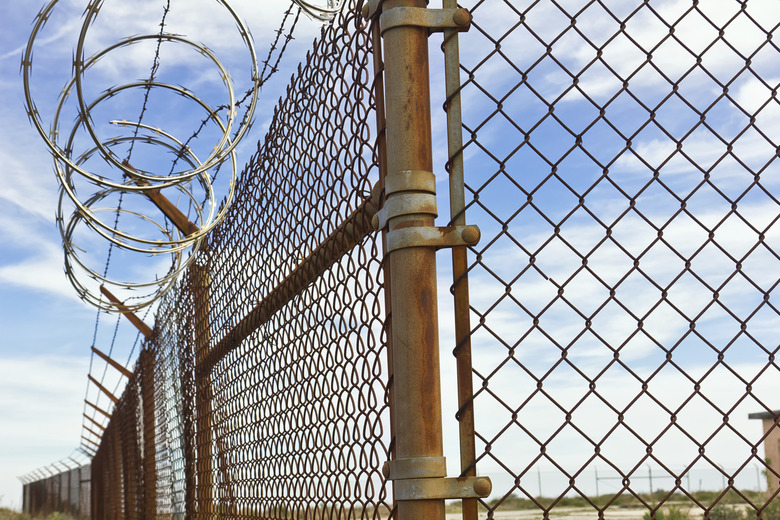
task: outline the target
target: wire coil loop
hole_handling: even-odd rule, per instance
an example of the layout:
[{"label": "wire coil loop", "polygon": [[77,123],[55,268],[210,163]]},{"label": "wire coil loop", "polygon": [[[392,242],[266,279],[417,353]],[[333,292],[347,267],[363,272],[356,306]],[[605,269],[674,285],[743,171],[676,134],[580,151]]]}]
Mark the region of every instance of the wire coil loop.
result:
[{"label": "wire coil loop", "polygon": [[[88,56],[86,50],[90,29],[94,27],[104,1],[94,0],[87,5],[74,52],[72,76],[63,87],[50,121],[44,121],[32,94],[33,51],[37,40],[60,0],[53,0],[37,14],[21,64],[26,107],[29,118],[51,152],[60,189],[57,219],[64,246],[66,275],[81,298],[105,311],[134,311],[152,304],[170,289],[178,274],[195,258],[204,238],[224,217],[233,198],[237,175],[236,146],[250,129],[257,102],[261,81],[253,40],[246,26],[226,0],[215,0],[232,17],[251,62],[251,86],[243,99],[238,100],[232,78],[227,68],[209,48],[182,35],[164,32],[164,22],[159,33],[128,36]],[[193,53],[218,75],[226,102],[216,105],[188,88],[154,78],[161,44],[178,54]],[[158,45],[152,73],[148,80],[133,81],[110,87],[97,94],[88,91],[87,86],[108,57],[127,52],[130,47],[144,43]],[[165,119],[172,128],[163,128],[141,122],[151,90],[187,103],[187,108],[179,113],[200,114],[202,123],[197,130],[184,133],[177,118]],[[126,261],[121,266],[123,277],[107,274],[112,250],[123,253],[132,252],[148,256],[168,255],[170,262],[165,264],[164,273],[151,280],[140,281],[127,274],[139,272]],[[145,91],[144,107],[136,123],[125,117],[103,117],[117,98],[136,96]],[[96,235],[110,242],[108,258],[103,271],[87,259]],[[202,159],[189,143],[208,125],[208,138],[216,141]],[[102,285],[128,296],[121,305],[105,300],[98,289]],[[229,180],[215,187],[216,176],[228,162],[230,170]],[[76,113],[72,125],[64,132],[60,131],[69,112]],[[135,144],[145,151],[135,156],[144,167],[130,161]],[[161,196],[171,201],[168,212],[160,206],[155,196]],[[117,129],[126,134],[106,137],[107,128]],[[171,215],[171,210],[183,216],[186,226]],[[167,162],[159,160],[161,152],[174,159]],[[130,147],[126,157],[120,156],[119,149]],[[190,139],[180,138],[192,132]],[[243,115],[238,114],[243,102]]]}]

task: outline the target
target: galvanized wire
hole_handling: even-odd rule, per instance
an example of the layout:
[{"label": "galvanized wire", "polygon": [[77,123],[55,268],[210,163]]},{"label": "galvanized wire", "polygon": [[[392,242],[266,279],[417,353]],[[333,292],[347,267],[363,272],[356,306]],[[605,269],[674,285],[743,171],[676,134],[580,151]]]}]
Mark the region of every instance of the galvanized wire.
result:
[{"label": "galvanized wire", "polygon": [[345,4],[344,0],[328,0],[317,2],[313,2],[306,0],[293,0],[293,2],[300,6],[300,8],[310,16],[324,22],[332,22],[336,16],[343,8]]},{"label": "galvanized wire", "polygon": [[[285,12],[275,38],[270,46],[260,74],[259,86],[261,87],[276,73],[290,41],[291,41],[301,13],[300,7],[289,28],[287,28],[287,22],[296,6],[292,3],[289,9]],[[178,149],[170,148],[176,154],[168,174],[172,176],[179,161],[184,158],[194,168],[192,160],[186,155],[190,145],[209,124],[211,116],[201,121],[200,125],[184,143],[178,143]],[[95,410],[88,410],[86,401],[92,384],[88,382],[84,408],[84,436],[99,441],[101,434],[94,434],[93,423],[101,427],[105,419]],[[141,124],[155,75],[159,67],[160,49],[162,40],[158,39],[150,74],[138,123],[133,124],[135,130],[142,128],[149,130],[155,129]],[[179,271],[174,267],[181,264],[175,260],[166,275],[161,277],[158,272],[154,282],[158,286],[169,286],[174,280]],[[78,254],[72,240],[66,240],[65,247],[70,250],[65,256],[66,272],[71,271],[70,264],[74,262],[80,263]],[[110,243],[105,265],[102,275],[96,272],[92,273],[92,277],[107,283],[112,251],[114,244]],[[120,319],[118,316],[112,339],[108,347],[107,356],[112,357]],[[101,308],[96,313],[92,344],[96,346],[97,335],[100,325]],[[125,366],[131,366],[141,333],[138,332]],[[170,9],[170,3],[167,2],[160,23],[160,36],[165,34],[165,21]],[[254,89],[249,89],[235,104],[237,109],[253,96]],[[114,228],[116,228],[122,211],[120,194],[120,202],[117,207]],[[104,365],[101,377],[96,377],[103,385],[109,367]],[[148,305],[141,319],[145,321],[152,307]],[[134,137],[124,139],[132,144],[136,142],[137,134],[134,130]],[[79,266],[86,272],[91,272],[91,268],[86,263]],[[227,110],[229,105],[221,105],[215,110],[218,112]],[[207,201],[202,201],[198,206],[197,201],[191,200],[196,208],[204,206]],[[92,353],[89,373],[93,373],[94,352]],[[222,162],[215,168],[214,179],[218,176]],[[94,449],[84,440],[82,448],[89,450]],[[156,142],[160,146],[171,146],[164,142]],[[113,390],[114,395],[118,395],[119,386]],[[131,157],[130,152],[125,160],[129,161]],[[68,226],[73,227],[75,222],[71,222]],[[88,416],[87,411],[92,411]]]}]

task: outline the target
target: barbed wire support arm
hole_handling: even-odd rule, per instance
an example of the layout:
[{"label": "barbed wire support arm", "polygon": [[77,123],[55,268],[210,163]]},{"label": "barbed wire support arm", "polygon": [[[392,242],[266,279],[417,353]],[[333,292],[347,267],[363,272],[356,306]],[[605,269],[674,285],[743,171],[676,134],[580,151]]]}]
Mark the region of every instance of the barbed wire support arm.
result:
[{"label": "barbed wire support arm", "polygon": [[122,374],[124,376],[129,379],[133,374],[132,372],[116,361],[92,345],[91,350],[107,363]]},{"label": "barbed wire support arm", "polygon": [[152,334],[152,329],[147,325],[134,313],[128,310],[126,306],[104,286],[100,286],[100,290],[116,307],[144,336],[147,339],[151,338]]}]

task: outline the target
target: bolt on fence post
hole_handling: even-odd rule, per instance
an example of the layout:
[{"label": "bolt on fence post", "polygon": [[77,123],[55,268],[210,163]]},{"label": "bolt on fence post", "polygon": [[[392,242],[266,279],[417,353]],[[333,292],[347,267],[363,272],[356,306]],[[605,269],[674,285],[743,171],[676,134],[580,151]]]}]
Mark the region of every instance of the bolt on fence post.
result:
[{"label": "bolt on fence post", "polygon": [[[427,246],[398,249],[389,253],[393,321],[392,332],[394,382],[393,387],[393,412],[396,460],[442,458],[443,452],[438,341],[438,321],[435,258],[435,248]],[[406,174],[430,177],[432,170],[431,119],[428,56],[428,28],[405,25],[386,30],[383,35],[387,124],[387,180]],[[445,519],[444,499],[420,500],[398,500],[398,520],[409,520],[421,518],[428,520]],[[419,212],[388,215],[388,231],[410,226],[434,227],[435,213],[421,208]],[[426,8],[424,0],[385,0],[382,4],[383,13],[398,7]],[[402,202],[414,189],[389,193],[384,206],[389,207],[397,201]]]}]

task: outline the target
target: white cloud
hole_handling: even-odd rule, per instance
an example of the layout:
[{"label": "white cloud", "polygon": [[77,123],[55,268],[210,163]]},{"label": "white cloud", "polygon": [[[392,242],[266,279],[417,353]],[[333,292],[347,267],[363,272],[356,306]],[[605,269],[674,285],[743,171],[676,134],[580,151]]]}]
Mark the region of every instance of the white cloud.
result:
[{"label": "white cloud", "polygon": [[0,266],[0,281],[4,283],[51,293],[70,299],[75,297],[74,290],[66,280],[62,270],[62,253],[59,247],[50,247],[42,254],[33,259],[27,259],[18,263],[4,265]]},{"label": "white cloud", "polygon": [[0,477],[0,505],[20,507],[21,484],[16,478],[37,468],[68,456],[78,444],[81,435],[79,418],[82,413],[85,379],[89,359],[58,356],[11,356],[4,354],[0,359],[0,459],[4,460]]},{"label": "white cloud", "polygon": [[3,113],[2,119],[5,130],[0,130],[0,138],[16,142],[22,149],[29,150],[37,149],[38,153],[27,155],[18,154],[18,149],[8,148],[0,148],[0,160],[4,166],[0,175],[4,187],[0,192],[0,201],[8,201],[35,218],[45,221],[53,221],[57,202],[56,182],[52,173],[53,169],[47,153],[43,152],[43,145],[33,144],[33,137],[29,132],[17,131],[20,125],[20,121],[13,121]]},{"label": "white cloud", "polygon": [[[11,208],[15,211],[5,210],[15,218],[9,218],[0,232],[0,236],[9,249],[4,257],[0,258],[0,284],[26,288],[75,300],[77,296],[63,274],[63,255],[61,245],[49,237],[58,236],[53,222],[44,222],[29,218],[29,214],[22,209],[23,201],[15,200],[19,205]],[[13,182],[8,185],[13,188]],[[2,203],[0,207],[8,205]]]},{"label": "white cloud", "polygon": [[[595,393],[577,405],[589,392],[587,380],[568,365],[597,380],[595,391],[619,411],[626,407],[626,423],[635,433],[621,426],[602,444],[602,455],[626,472],[645,455],[646,446],[670,423],[669,412],[682,408],[676,423],[700,442],[707,442],[707,453],[718,463],[731,470],[750,457],[750,448],[726,428],[707,440],[723,423],[720,412],[694,394],[693,382],[670,364],[656,372],[666,360],[666,349],[673,348],[671,360],[692,378],[702,378],[716,365],[715,371],[704,379],[703,392],[711,402],[729,414],[729,424],[758,444],[762,427],[747,420],[747,414],[763,409],[756,398],[771,406],[777,375],[772,368],[753,383],[753,393],[738,405],[746,384],[718,365],[716,349],[723,349],[739,329],[739,322],[722,312],[708,289],[687,273],[676,281],[667,298],[685,317],[665,302],[651,310],[662,293],[637,272],[620,283],[615,296],[626,309],[611,301],[596,314],[588,332],[584,320],[561,301],[551,306],[560,285],[582,266],[578,256],[557,239],[536,252],[551,234],[533,228],[509,230],[524,246],[537,255],[535,265],[545,276],[531,269],[512,284],[511,296],[539,316],[539,329],[533,329],[532,318],[505,294],[504,282],[497,281],[487,268],[509,282],[528,265],[528,257],[515,246],[497,245],[482,251],[482,263],[470,272],[472,347],[474,357],[477,425],[478,433],[491,444],[490,452],[477,467],[494,479],[494,497],[505,493],[514,481],[493,456],[517,473],[533,468],[522,480],[525,489],[536,490],[538,466],[546,493],[562,492],[568,484],[560,473],[538,456],[539,445],[521,430],[521,425],[544,443],[565,422],[564,415],[550,399],[574,411],[572,423],[597,443],[617,421],[617,415]],[[693,261],[694,273],[716,288],[731,277],[719,297],[739,319],[747,319],[763,296],[736,271],[734,262],[715,249],[701,251]],[[442,254],[439,266],[439,286],[446,444],[451,473],[457,473],[457,440],[453,417],[457,406],[451,393],[456,387],[451,351],[455,343],[450,308],[448,254]],[[697,208],[695,218],[714,229],[718,245],[739,260],[758,242],[758,236],[733,216],[722,223],[721,207]],[[593,453],[593,446],[569,425],[548,444],[547,455],[572,472],[578,470]],[[583,270],[566,284],[563,295],[587,316],[608,300],[608,289]],[[698,447],[675,426],[654,444],[654,457],[678,471],[696,457]],[[683,272],[685,263],[659,242],[640,258],[639,267],[663,287]],[[588,266],[613,286],[632,268],[632,260],[608,241],[591,254]],[[725,351],[725,363],[746,381],[754,380],[767,357],[744,336]],[[677,218],[664,228],[664,241],[691,254],[705,242],[708,233],[690,218]],[[624,218],[624,225],[614,226],[612,236],[637,256],[658,234],[640,218]],[[583,245],[582,254],[606,234],[603,227],[583,217],[562,229],[562,237]],[[744,273],[768,291],[776,279],[775,262],[744,262]],[[592,492],[595,488],[594,472],[610,476],[611,472],[602,458],[589,465],[577,484]],[[721,485],[717,469],[702,463],[686,479],[703,480],[705,488]],[[757,223],[776,214],[775,203],[739,205]],[[777,317],[772,311],[769,316],[750,318],[746,330],[757,337],[763,337]],[[618,359],[642,379],[649,380],[649,392],[661,405],[641,393],[641,383],[614,360],[613,352],[595,334],[615,348],[624,343]],[[755,461],[739,474],[738,485],[755,489]],[[649,198],[644,216],[659,225],[666,220]],[[662,480],[657,460],[649,459],[658,479],[655,486],[669,488],[672,481]],[[769,248],[780,238],[775,227],[769,228],[764,239]],[[696,330],[705,341],[690,333],[688,320],[697,317],[707,305],[710,309],[696,320]],[[633,485],[635,490],[647,487],[644,465]],[[643,328],[654,340],[637,331],[637,322],[628,311],[644,321]],[[536,389],[537,379],[543,379],[544,396]],[[565,361],[555,342],[568,349]],[[518,423],[512,423],[511,412],[519,410]],[[472,212],[469,223],[481,224]],[[489,377],[484,391],[480,377]],[[492,237],[483,235],[483,245]]]}]

